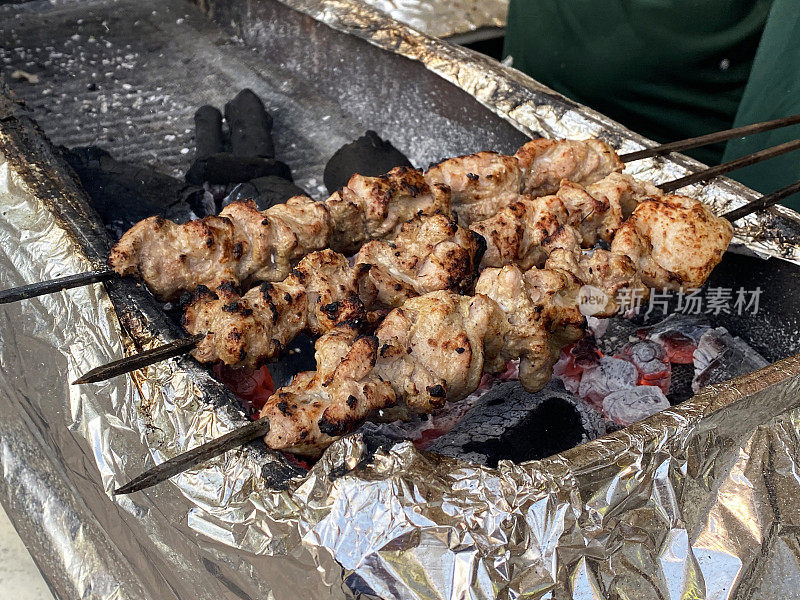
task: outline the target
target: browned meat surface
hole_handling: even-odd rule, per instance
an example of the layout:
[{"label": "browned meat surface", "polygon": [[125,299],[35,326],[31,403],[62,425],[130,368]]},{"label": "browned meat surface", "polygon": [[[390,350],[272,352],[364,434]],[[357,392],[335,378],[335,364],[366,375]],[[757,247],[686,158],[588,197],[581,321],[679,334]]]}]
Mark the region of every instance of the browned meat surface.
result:
[{"label": "browned meat surface", "polygon": [[629,256],[646,286],[661,289],[692,289],[701,286],[714,268],[720,261],[732,238],[733,226],[725,219],[714,215],[707,206],[690,197],[669,195],[659,199],[646,200],[638,205],[631,216],[618,230],[611,245],[612,252]]},{"label": "browned meat surface", "polygon": [[520,148],[515,155],[523,171],[523,191],[538,197],[555,193],[559,188],[562,180],[566,179],[581,185],[587,185],[598,181],[614,171],[621,171],[624,166],[613,149],[606,143],[596,139],[582,141],[572,140],[553,140],[541,138],[527,143]]},{"label": "browned meat surface", "polygon": [[492,217],[472,224],[471,229],[479,234],[486,240],[487,249],[481,266],[498,267],[513,263],[524,269],[543,265],[547,255],[545,244],[569,218],[569,214],[563,202],[555,195],[536,198],[528,195],[524,195]]},{"label": "browned meat surface", "polygon": [[164,300],[174,299],[183,291],[190,291],[201,285],[212,288],[226,281],[233,281],[245,287],[257,281],[279,281],[286,277],[295,263],[310,252],[328,247],[347,253],[353,253],[366,241],[372,239],[391,239],[398,233],[402,224],[418,214],[449,213],[450,192],[445,186],[428,186],[419,170],[398,167],[383,177],[364,177],[356,174],[344,189],[321,203],[306,197],[297,197],[259,212],[251,201],[232,203],[216,217],[209,217],[179,225],[161,218],[151,218],[138,223],[127,232],[110,252],[109,265],[121,275],[131,275],[141,278],[156,296]]},{"label": "browned meat surface", "polygon": [[402,224],[419,214],[450,213],[450,190],[444,185],[428,185],[420,171],[406,167],[396,167],[383,177],[367,177],[356,174],[350,180],[347,186],[323,202],[330,212],[333,228],[330,244],[332,249],[349,255],[357,251],[364,242],[373,239],[381,240],[394,238]]},{"label": "browned meat surface", "polygon": [[277,390],[262,409],[261,415],[269,417],[270,431],[265,440],[269,447],[283,449],[301,455],[316,456],[340,436],[351,431],[373,412],[394,405],[397,397],[390,384],[379,377],[373,370],[378,342],[374,336],[359,336],[354,330],[344,327],[322,336],[316,343],[317,371],[297,374],[291,385]]},{"label": "browned meat surface", "polygon": [[492,268],[484,270],[476,286],[476,293],[485,295],[498,304],[504,314],[506,325],[502,330],[500,361],[502,365],[515,358],[520,358],[519,378],[524,387],[531,392],[538,391],[551,379],[553,366],[558,359],[561,347],[582,337],[585,320],[578,307],[578,296],[581,282],[569,273],[546,269],[532,269],[524,272],[512,265],[498,269]]},{"label": "browned meat surface", "polygon": [[237,265],[233,258],[235,243],[235,232],[230,219],[213,216],[179,225],[160,217],[151,217],[134,225],[111,250],[108,264],[121,276],[130,275],[142,279],[156,296],[165,300],[174,299],[182,290],[192,290],[199,285],[215,286],[226,280],[237,280]]},{"label": "browned meat surface", "polygon": [[121,275],[133,275],[142,279],[156,296],[165,300],[173,299],[183,291],[190,291],[201,285],[213,288],[226,281],[244,284],[252,280],[278,281],[287,276],[294,261],[310,252],[327,246],[330,230],[329,216],[325,206],[306,197],[294,197],[282,205],[276,205],[264,211],[258,211],[252,201],[232,203],[217,216],[207,217],[180,225],[158,217],[148,218],[134,225],[111,250],[108,264]]},{"label": "browned meat surface", "polygon": [[223,362],[228,365],[254,368],[276,357],[296,335],[303,331],[319,335],[344,322],[359,324],[365,320],[364,307],[358,294],[359,279],[363,269],[350,267],[345,257],[330,250],[324,250],[307,255],[283,282],[265,283],[240,297],[232,284],[224,284],[214,290],[200,288],[185,309],[183,325],[190,334],[207,333],[192,353],[201,362]]},{"label": "browned meat surface", "polygon": [[661,195],[659,189],[648,183],[638,181],[629,175],[613,172],[599,181],[584,187],[565,179],[556,194],[537,198],[525,194],[492,217],[472,224],[471,229],[481,234],[487,240],[487,249],[482,266],[500,267],[513,262],[523,269],[543,265],[551,248],[565,245],[562,226],[571,226],[570,239],[582,247],[592,247],[600,240],[610,241],[622,222],[629,217],[638,203],[644,199]]},{"label": "browned meat surface", "polygon": [[352,267],[345,256],[328,249],[312,253],[303,258],[284,281],[264,284],[239,297],[234,284],[226,283],[216,289],[200,288],[184,312],[184,326],[190,334],[207,333],[193,353],[200,362],[223,362],[228,365],[254,367],[275,358],[300,331],[319,336],[344,323],[356,328],[362,328],[408,298],[439,289],[466,290],[474,285],[483,248],[481,239],[474,233],[459,227],[442,214],[429,217],[417,217],[404,226],[395,242],[370,242],[362,257],[369,263],[359,261]]},{"label": "browned meat surface", "polygon": [[493,152],[481,152],[474,154],[448,159],[430,168],[425,174],[425,178],[430,185],[447,185],[452,191],[451,209],[457,215],[459,224],[465,226],[493,215],[516,199],[522,189],[523,181],[523,174],[518,161],[514,157],[501,155]]},{"label": "browned meat surface", "polygon": [[587,193],[603,205],[602,218],[599,222],[595,235],[600,239],[610,243],[616,232],[624,221],[629,218],[638,204],[647,198],[657,198],[663,196],[661,190],[650,182],[638,180],[628,174],[617,172],[613,172],[600,180],[585,187]]},{"label": "browned meat surface", "polygon": [[443,290],[409,300],[389,314],[375,332],[378,342],[378,354],[374,372],[392,385],[404,408],[410,412],[427,413],[442,406],[446,400],[459,400],[473,391],[478,385],[484,370],[484,361],[494,370],[500,370],[506,363],[497,363],[496,354],[499,348],[495,342],[501,338],[505,321],[496,304],[484,296],[464,296]]},{"label": "browned meat surface", "polygon": [[325,205],[302,196],[291,198],[284,204],[277,204],[262,212],[257,210],[253,201],[234,202],[221,211],[220,216],[229,218],[233,224],[237,239],[233,258],[238,264],[237,281],[246,286],[250,281],[279,281],[287,276],[293,265],[306,254],[326,247],[330,238],[331,228],[330,218]]},{"label": "browned meat surface", "polygon": [[484,240],[473,232],[457,225],[450,217],[441,214],[430,216],[418,216],[402,225],[400,232],[392,243],[373,241],[365,244],[356,257],[356,264],[370,265],[363,284],[371,290],[366,292],[373,300],[368,304],[386,307],[397,307],[407,299],[437,290],[451,290],[463,293],[471,291],[478,274],[478,269],[485,245]]},{"label": "browned meat surface", "polygon": [[639,297],[643,299],[647,297],[648,290],[644,288],[634,264],[627,256],[610,252],[602,249],[596,249],[591,252],[584,252],[574,247],[570,249],[555,248],[545,263],[546,268],[574,276],[583,283],[580,300],[581,311],[587,316],[610,317],[618,312],[618,295],[623,288],[639,290]]}]

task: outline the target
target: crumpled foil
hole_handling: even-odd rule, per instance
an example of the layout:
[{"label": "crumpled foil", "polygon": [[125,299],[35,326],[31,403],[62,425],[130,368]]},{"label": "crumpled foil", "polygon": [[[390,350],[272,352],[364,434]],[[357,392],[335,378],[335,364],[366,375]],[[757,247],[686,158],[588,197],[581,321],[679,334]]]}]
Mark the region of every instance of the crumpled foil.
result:
[{"label": "crumpled foil", "polygon": [[[364,438],[356,434],[334,444],[311,471],[270,487],[271,473],[282,465],[278,456],[253,446],[229,453],[144,493],[115,498],[110,491],[153,464],[235,428],[244,417],[228,404],[208,401],[213,383],[185,361],[171,361],[95,386],[69,386],[77,374],[132,350],[108,296],[98,284],[0,308],[0,463],[2,500],[59,597],[100,598],[581,598],[791,598],[800,590],[800,476],[800,358],[792,357],[736,381],[712,386],[691,400],[636,425],[545,460],[488,468],[422,453],[406,442],[371,453]],[[342,30],[421,61],[530,133],[579,138],[601,134],[620,143],[624,152],[641,147],[644,141],[598,114],[545,101],[544,88],[517,73],[414,32],[356,4],[344,1],[285,0],[286,4]],[[94,259],[42,197],[47,168],[0,155],[0,283],[4,287],[85,270]],[[798,220],[793,212],[776,208],[738,239],[760,253],[798,260],[798,248],[768,232],[790,230]],[[701,196],[722,211],[755,195],[732,182],[721,181],[701,189]],[[636,173],[659,182],[684,172],[695,163],[680,158],[645,162]],[[17,143],[3,134],[0,122],[0,152]],[[158,342],[139,336],[138,346]]]},{"label": "crumpled foil", "polygon": [[460,0],[456,2],[449,0],[362,0],[362,2],[384,12],[394,19],[411,26],[429,35],[437,37],[448,37],[475,31],[488,27],[501,29],[505,27],[508,13],[508,0]]}]

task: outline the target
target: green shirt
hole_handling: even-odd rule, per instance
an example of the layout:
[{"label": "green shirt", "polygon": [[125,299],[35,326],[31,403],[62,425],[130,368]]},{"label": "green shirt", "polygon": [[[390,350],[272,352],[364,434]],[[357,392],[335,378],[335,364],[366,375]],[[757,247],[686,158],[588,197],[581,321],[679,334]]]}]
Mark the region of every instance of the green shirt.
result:
[{"label": "green shirt", "polygon": [[[731,127],[745,87],[759,40],[770,9],[771,0],[511,0],[508,21],[505,53],[512,56],[514,66],[569,97],[602,112],[641,134],[659,141],[680,139]],[[707,162],[719,161],[723,147],[695,151],[695,156]]]}]

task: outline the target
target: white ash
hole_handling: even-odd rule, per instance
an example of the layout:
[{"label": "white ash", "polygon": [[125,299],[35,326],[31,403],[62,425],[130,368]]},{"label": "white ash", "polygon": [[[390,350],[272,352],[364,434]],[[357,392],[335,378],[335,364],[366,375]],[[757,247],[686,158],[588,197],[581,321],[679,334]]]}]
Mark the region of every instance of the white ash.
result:
[{"label": "white ash", "polygon": [[617,423],[627,426],[651,416],[670,407],[670,403],[660,388],[653,386],[636,386],[631,388],[613,392],[605,397],[603,401],[603,411],[606,417]]}]

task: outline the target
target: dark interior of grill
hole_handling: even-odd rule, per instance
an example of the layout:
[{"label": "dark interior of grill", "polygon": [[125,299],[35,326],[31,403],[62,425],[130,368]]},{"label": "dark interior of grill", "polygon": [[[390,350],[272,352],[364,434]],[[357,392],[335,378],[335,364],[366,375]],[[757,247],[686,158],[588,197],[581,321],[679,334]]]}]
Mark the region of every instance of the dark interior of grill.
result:
[{"label": "dark interior of grill", "polygon": [[[28,3],[21,6],[0,6],[0,47],[4,64],[0,65],[15,94],[27,101],[36,119],[55,143],[68,147],[99,146],[117,159],[182,178],[193,158],[193,112],[204,103],[222,107],[239,89],[250,88],[261,97],[274,119],[275,157],[291,166],[296,184],[316,198],[324,198],[323,168],[336,149],[372,129],[390,141],[420,168],[442,158],[487,149],[512,153],[527,137],[468,95],[416,63],[324,26],[276,2],[210,4],[210,16],[184,0],[142,2]],[[603,434],[609,425],[588,422],[595,418],[575,408],[564,389],[552,384],[534,396],[523,391],[517,382],[497,384],[447,439],[437,441],[429,449],[494,465],[501,459],[519,461],[544,457],[587,440],[579,431]],[[776,260],[728,253],[707,284],[712,287],[762,289],[758,315],[707,314],[711,326],[723,326],[771,362],[795,353],[800,345],[800,310],[793,298],[798,280],[797,266]],[[271,367],[276,385],[285,384],[296,371],[313,368],[312,343],[305,338],[294,344],[301,350]],[[365,432],[379,440],[393,437],[380,427],[367,426]],[[11,78],[21,68],[34,77]]]}]

